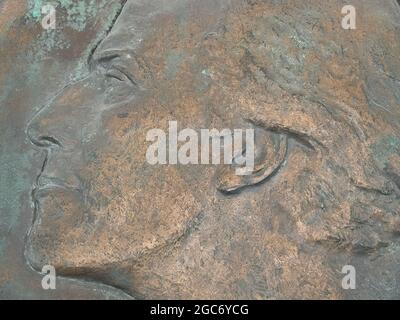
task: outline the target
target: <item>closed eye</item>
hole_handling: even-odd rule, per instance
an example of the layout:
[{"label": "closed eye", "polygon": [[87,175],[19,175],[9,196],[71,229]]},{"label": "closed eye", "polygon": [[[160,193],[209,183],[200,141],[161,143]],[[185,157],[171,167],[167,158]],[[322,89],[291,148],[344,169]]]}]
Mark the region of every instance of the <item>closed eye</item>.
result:
[{"label": "closed eye", "polygon": [[120,68],[117,66],[112,66],[105,70],[105,76],[116,79],[117,80],[121,82],[125,82],[128,81],[132,83],[134,85],[136,85],[136,83],[130,75],[121,68]]},{"label": "closed eye", "polygon": [[108,77],[116,79],[122,82],[126,80],[127,76],[126,78],[125,75],[121,73],[117,70],[108,70],[105,75]]},{"label": "closed eye", "polygon": [[137,82],[127,67],[132,59],[132,55],[124,51],[118,50],[109,50],[95,55],[94,59],[89,61],[89,65],[91,70],[95,69],[100,70],[106,76],[117,80],[123,82],[130,82],[133,86],[138,86]]},{"label": "closed eye", "polygon": [[132,85],[137,86],[137,83],[133,76],[128,73],[125,68],[117,64],[113,64],[108,66],[105,72],[106,77],[114,78],[122,82],[129,81]]}]

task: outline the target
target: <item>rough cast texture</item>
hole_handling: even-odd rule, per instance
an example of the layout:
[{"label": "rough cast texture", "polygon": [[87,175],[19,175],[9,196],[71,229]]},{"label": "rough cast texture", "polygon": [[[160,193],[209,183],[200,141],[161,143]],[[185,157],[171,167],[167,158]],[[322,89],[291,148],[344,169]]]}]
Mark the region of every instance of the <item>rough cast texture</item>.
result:
[{"label": "rough cast texture", "polygon": [[[27,236],[25,255],[30,266],[39,271],[46,264],[54,265],[59,275],[99,283],[120,289],[134,298],[187,298],[244,299],[321,298],[326,299],[395,298],[400,296],[400,288],[396,281],[399,272],[400,198],[400,56],[399,26],[400,8],[396,1],[353,1],[357,14],[357,30],[343,30],[341,25],[343,1],[181,0],[127,0],[120,10],[116,9],[108,30],[96,41],[87,41],[87,62],[79,64],[78,75],[45,102],[39,112],[26,119],[26,133],[43,164],[37,164],[38,179],[33,179],[34,223]],[[238,177],[230,165],[150,165],[146,160],[146,133],[153,128],[167,129],[170,121],[177,121],[179,129],[188,128],[254,128],[256,133],[256,174]],[[354,265],[357,271],[357,290],[342,290],[343,265]]]}]

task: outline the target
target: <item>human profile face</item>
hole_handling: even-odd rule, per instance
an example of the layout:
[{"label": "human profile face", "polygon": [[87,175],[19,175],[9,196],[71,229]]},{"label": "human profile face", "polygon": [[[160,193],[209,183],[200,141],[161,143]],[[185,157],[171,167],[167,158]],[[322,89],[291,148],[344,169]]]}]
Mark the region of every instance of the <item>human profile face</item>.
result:
[{"label": "human profile face", "polygon": [[[210,79],[201,68],[201,56],[196,56],[200,50],[194,43],[203,41],[210,24],[218,22],[212,8],[223,8],[211,1],[205,9],[197,1],[128,1],[111,32],[99,45],[88,62],[90,72],[87,77],[69,85],[33,118],[28,128],[28,134],[32,142],[46,152],[46,158],[33,193],[35,204],[35,220],[28,237],[27,256],[32,265],[40,269],[42,265],[50,263],[62,273],[68,274],[128,260],[136,261],[148,253],[175,242],[195,223],[200,213],[209,210],[218,193],[214,181],[216,168],[212,166],[155,166],[148,163],[146,157],[148,131],[155,128],[167,131],[169,121],[176,121],[180,129],[242,128],[245,124],[236,116],[223,116],[213,109],[226,98],[223,93],[214,92],[214,98],[209,99]],[[196,11],[202,15],[191,21]]]},{"label": "human profile face", "polygon": [[[90,74],[85,78],[68,86],[32,120],[27,132],[34,144],[46,150],[47,156],[35,190],[36,218],[29,236],[27,250],[28,258],[36,268],[49,263],[65,274],[76,274],[129,260],[136,261],[183,238],[202,215],[218,216],[219,228],[229,235],[233,261],[242,261],[248,254],[259,255],[268,268],[281,267],[286,273],[294,267],[297,275],[313,259],[316,269],[323,268],[318,255],[303,256],[297,247],[332,248],[338,241],[345,250],[378,248],[387,240],[386,235],[397,228],[395,219],[383,217],[386,213],[398,210],[394,196],[396,188],[374,165],[367,146],[364,123],[369,121],[368,117],[327,94],[327,99],[317,100],[314,92],[325,94],[329,85],[346,95],[350,89],[331,79],[333,73],[351,84],[351,76],[333,54],[329,71],[314,75],[310,62],[319,56],[318,41],[339,52],[339,48],[314,37],[311,28],[303,36],[308,41],[314,40],[314,48],[306,43],[300,48],[299,40],[285,28],[274,13],[272,4],[258,4],[266,10],[251,6],[242,6],[230,1],[230,15],[225,17],[224,1],[128,1],[111,32],[95,51],[89,62]],[[224,128],[259,127],[273,137],[267,136],[266,141],[284,137],[285,158],[276,165],[279,157],[270,156],[271,150],[259,153],[259,163],[275,169],[259,168],[271,173],[262,180],[250,177],[243,183],[254,188],[237,194],[230,194],[229,179],[224,180],[215,166],[152,166],[146,160],[146,133],[153,128],[167,130],[169,121],[176,121],[181,128]],[[364,240],[362,231],[348,228],[366,206],[366,213],[384,221]],[[317,77],[319,86],[308,95],[303,92]],[[232,217],[240,217],[241,232],[236,230]],[[288,45],[288,51],[277,52],[278,45]],[[272,40],[274,47],[262,41],[263,37]],[[233,250],[246,245],[255,250]],[[357,103],[365,103],[357,90]],[[393,129],[387,126],[387,135],[393,134]],[[389,205],[384,202],[389,198],[393,200]],[[316,285],[324,280],[315,278]],[[295,258],[299,264],[290,265]]]},{"label": "human profile face", "polygon": [[[34,191],[36,218],[28,240],[28,257],[34,265],[40,268],[42,264],[50,263],[62,270],[96,267],[129,259],[135,260],[147,252],[166,245],[182,236],[203,208],[202,200],[203,192],[194,192],[193,182],[203,190],[208,190],[212,172],[209,168],[192,170],[191,182],[186,180],[175,166],[158,167],[148,164],[145,155],[147,147],[146,136],[147,131],[154,128],[165,129],[169,120],[177,120],[182,127],[208,128],[204,109],[195,98],[189,97],[196,84],[192,79],[184,84],[185,72],[193,72],[187,59],[181,62],[186,65],[179,70],[178,61],[180,53],[171,49],[174,39],[162,28],[172,28],[177,15],[160,8],[158,15],[145,23],[153,29],[145,33],[129,32],[131,48],[122,39],[127,28],[134,28],[126,22],[132,9],[128,6],[111,33],[100,45],[89,62],[91,70],[87,77],[67,87],[59,94],[31,122],[28,133],[33,143],[47,151],[46,160]],[[179,73],[179,83],[171,76],[174,72]],[[172,50],[169,55],[161,50]]]}]

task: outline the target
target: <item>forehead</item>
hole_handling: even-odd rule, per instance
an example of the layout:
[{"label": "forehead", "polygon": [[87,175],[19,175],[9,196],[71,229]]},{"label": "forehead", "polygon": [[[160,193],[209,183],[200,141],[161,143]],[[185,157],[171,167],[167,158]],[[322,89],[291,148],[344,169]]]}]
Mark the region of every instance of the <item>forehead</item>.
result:
[{"label": "forehead", "polygon": [[204,20],[204,28],[205,30],[222,15],[227,6],[231,4],[232,0],[166,0],[127,0],[124,5],[109,33],[105,39],[101,42],[96,51],[97,52],[113,49],[127,49],[134,50],[139,47],[148,36],[157,32],[162,33],[163,23],[167,20],[174,20],[176,24],[183,25]]},{"label": "forehead", "polygon": [[[358,12],[363,12],[359,16],[357,30],[350,32],[341,29],[341,1],[334,1],[332,5],[327,5],[321,0],[294,1],[290,0],[272,1],[258,0],[127,0],[123,8],[107,36],[99,45],[93,56],[101,55],[104,51],[115,50],[131,51],[145,58],[157,67],[170,62],[173,66],[177,60],[181,59],[181,52],[189,58],[196,57],[207,74],[206,67],[213,66],[214,76],[220,71],[222,83],[227,84],[234,78],[228,75],[232,73],[243,78],[253,72],[253,78],[258,79],[264,75],[289,91],[303,92],[318,86],[322,93],[342,101],[345,97],[351,105],[356,92],[359,105],[366,105],[363,91],[357,89],[357,83],[354,79],[355,75],[361,79],[377,72],[382,65],[387,65],[387,69],[398,70],[398,59],[386,59],[389,54],[380,54],[380,51],[396,56],[399,49],[398,33],[395,29],[395,17],[389,12],[390,6],[381,6],[374,2],[354,0]],[[393,101],[384,103],[385,106],[398,104],[391,89],[385,96],[393,96]],[[378,28],[383,30],[385,37],[369,31]],[[207,35],[213,33],[218,35],[207,38],[212,40],[203,42]],[[374,92],[373,81],[367,91]]]}]

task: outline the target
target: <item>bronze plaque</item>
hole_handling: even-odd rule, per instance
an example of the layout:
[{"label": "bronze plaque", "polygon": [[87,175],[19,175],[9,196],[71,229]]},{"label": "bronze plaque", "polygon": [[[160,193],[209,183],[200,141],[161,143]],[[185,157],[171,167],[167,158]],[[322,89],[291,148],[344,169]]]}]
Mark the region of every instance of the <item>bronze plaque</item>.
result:
[{"label": "bronze plaque", "polygon": [[400,130],[400,5],[394,0],[353,0],[350,6],[343,1],[303,0],[72,0],[68,1],[6,0],[0,1],[0,299],[400,299]]}]

